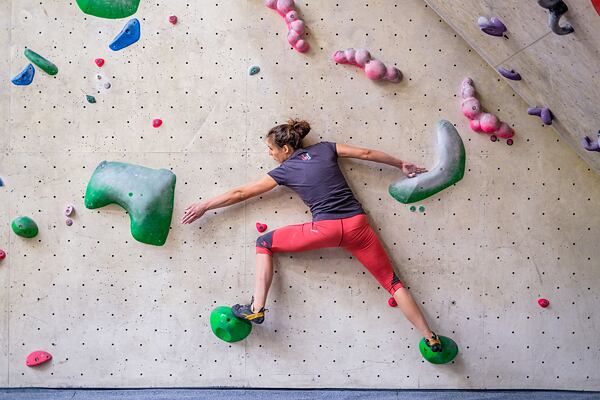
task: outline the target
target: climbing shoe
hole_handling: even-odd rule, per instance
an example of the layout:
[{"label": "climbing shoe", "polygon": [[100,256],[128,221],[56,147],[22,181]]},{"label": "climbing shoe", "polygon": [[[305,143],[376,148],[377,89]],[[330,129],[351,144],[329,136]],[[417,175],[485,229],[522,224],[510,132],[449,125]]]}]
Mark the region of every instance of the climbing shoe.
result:
[{"label": "climbing shoe", "polygon": [[264,314],[265,310],[263,306],[258,312],[252,312],[252,303],[245,305],[236,304],[231,307],[233,313],[237,318],[241,319],[257,324],[262,324],[264,321]]},{"label": "climbing shoe", "polygon": [[429,339],[425,339],[425,341],[426,345],[430,348],[432,352],[441,352],[442,350],[442,345],[441,341],[438,337],[433,331],[432,333],[432,338]]}]

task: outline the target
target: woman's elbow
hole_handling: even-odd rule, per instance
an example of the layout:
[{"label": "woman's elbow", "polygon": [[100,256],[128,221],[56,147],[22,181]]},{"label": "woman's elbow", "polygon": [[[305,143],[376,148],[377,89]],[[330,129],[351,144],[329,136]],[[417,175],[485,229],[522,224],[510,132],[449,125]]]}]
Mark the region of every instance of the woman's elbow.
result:
[{"label": "woman's elbow", "polygon": [[372,150],[370,149],[361,149],[360,156],[359,158],[363,160],[371,160],[372,158]]}]

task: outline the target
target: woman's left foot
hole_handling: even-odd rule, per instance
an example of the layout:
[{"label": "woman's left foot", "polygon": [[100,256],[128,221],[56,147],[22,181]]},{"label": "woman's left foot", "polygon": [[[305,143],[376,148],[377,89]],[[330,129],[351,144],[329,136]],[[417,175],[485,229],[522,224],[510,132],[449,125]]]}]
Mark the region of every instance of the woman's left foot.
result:
[{"label": "woman's left foot", "polygon": [[442,345],[441,341],[438,337],[433,331],[432,333],[432,337],[428,339],[426,338],[425,337],[425,342],[428,347],[430,348],[432,352],[441,352],[442,350]]}]

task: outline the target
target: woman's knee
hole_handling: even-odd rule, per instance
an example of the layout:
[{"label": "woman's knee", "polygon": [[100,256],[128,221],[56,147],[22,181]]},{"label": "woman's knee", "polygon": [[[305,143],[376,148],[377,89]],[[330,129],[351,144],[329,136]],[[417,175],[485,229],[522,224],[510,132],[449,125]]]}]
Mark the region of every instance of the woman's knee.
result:
[{"label": "woman's knee", "polygon": [[258,237],[256,241],[256,252],[259,253],[272,255],[272,253],[273,235],[274,231],[271,231]]}]

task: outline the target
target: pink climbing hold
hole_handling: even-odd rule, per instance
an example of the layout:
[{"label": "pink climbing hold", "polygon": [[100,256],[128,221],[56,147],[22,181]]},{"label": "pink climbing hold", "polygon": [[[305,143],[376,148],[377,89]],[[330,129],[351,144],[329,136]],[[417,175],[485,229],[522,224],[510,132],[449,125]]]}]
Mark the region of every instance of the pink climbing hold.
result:
[{"label": "pink climbing hold", "polygon": [[27,366],[31,367],[39,365],[49,361],[52,359],[52,355],[46,351],[42,351],[38,350],[40,351],[35,351],[31,353],[27,356],[26,363]]},{"label": "pink climbing hold", "polygon": [[539,306],[543,308],[547,308],[548,307],[550,303],[549,300],[548,300],[544,298],[539,298],[538,301]]},{"label": "pink climbing hold", "polygon": [[289,44],[298,52],[303,53],[309,50],[309,44],[302,38],[305,31],[305,24],[303,20],[299,18],[298,14],[295,8],[293,0],[265,0],[265,5],[269,8],[275,10],[280,16],[284,18],[288,30],[287,39]]},{"label": "pink climbing hold", "polygon": [[502,138],[507,139],[512,138],[515,134],[514,130],[506,123],[499,120],[497,116],[493,114],[483,112],[480,102],[475,96],[475,89],[471,78],[465,78],[461,84],[460,92],[462,100],[461,105],[461,110],[466,117],[470,120],[469,123],[470,127],[473,131],[481,133],[494,134],[498,138]]},{"label": "pink climbing hold", "polygon": [[371,57],[371,54],[366,49],[358,49],[348,48],[350,49],[336,51],[332,56],[333,60],[337,63],[342,64],[349,64],[357,66],[364,70],[368,78],[372,80],[387,80],[394,83],[399,83],[402,79],[402,74],[400,70],[395,67],[387,67],[380,61]]},{"label": "pink climbing hold", "polygon": [[5,251],[4,251],[0,249],[0,260],[1,260],[5,259],[6,255]]},{"label": "pink climbing hold", "polygon": [[257,231],[261,233],[266,231],[268,227],[267,226],[266,224],[263,224],[259,222],[256,222],[256,227]]},{"label": "pink climbing hold", "polygon": [[98,67],[102,67],[104,65],[105,61],[103,58],[97,58],[95,59],[95,63]]},{"label": "pink climbing hold", "polygon": [[170,15],[168,19],[171,24],[173,25],[177,24],[178,20],[177,16],[173,15]]},{"label": "pink climbing hold", "polygon": [[398,306],[397,302],[394,297],[390,297],[388,300],[388,305],[391,307],[396,307]]},{"label": "pink climbing hold", "polygon": [[156,128],[160,127],[161,126],[163,122],[162,120],[157,118],[158,119],[153,119],[152,124],[153,127]]}]

